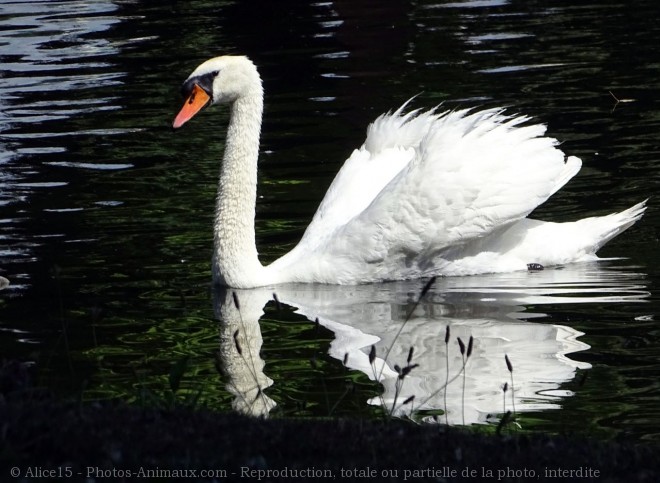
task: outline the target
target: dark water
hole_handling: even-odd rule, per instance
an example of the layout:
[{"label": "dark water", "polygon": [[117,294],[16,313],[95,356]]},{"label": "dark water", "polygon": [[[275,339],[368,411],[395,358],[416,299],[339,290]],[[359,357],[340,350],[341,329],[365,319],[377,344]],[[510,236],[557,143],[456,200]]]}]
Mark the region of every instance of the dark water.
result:
[{"label": "dark water", "polygon": [[[495,421],[511,404],[510,391],[503,400],[500,386],[510,378],[502,357],[507,353],[515,364],[515,403],[523,430],[573,431],[607,437],[626,435],[638,440],[660,440],[660,334],[658,324],[658,212],[654,198],[644,220],[603,249],[601,255],[628,259],[529,274],[438,281],[421,304],[415,306],[421,283],[391,284],[353,288],[277,287],[282,308],[271,300],[272,289],[239,293],[241,313],[236,313],[230,296],[210,288],[211,221],[215,184],[227,110],[209,111],[179,133],[168,128],[180,105],[179,85],[199,62],[222,53],[246,53],[259,65],[267,93],[257,214],[257,236],[261,257],[268,262],[288,250],[300,236],[341,162],[363,141],[366,123],[418,93],[414,106],[504,106],[547,123],[567,153],[583,158],[584,169],[534,215],[542,219],[565,220],[623,209],[656,193],[660,158],[659,4],[653,1],[584,3],[497,0],[464,2],[244,2],[56,1],[3,3],[0,7],[0,61],[0,275],[12,281],[0,294],[0,355],[31,362],[38,382],[63,395],[88,400],[117,397],[144,404],[189,403],[217,409],[318,417],[332,415],[377,416],[382,402],[390,409],[395,388],[392,364],[404,364],[410,345],[420,365],[406,382],[397,401],[413,394],[420,419],[449,409],[449,423]],[[455,338],[445,352],[445,326],[464,340],[475,336],[475,354],[467,367],[464,394],[460,377],[442,392],[448,366],[453,375],[461,364]],[[372,343],[382,358],[391,346],[383,387],[373,382],[374,372],[365,361]],[[173,397],[170,373],[178,364],[186,370]],[[236,329],[243,351],[236,354]]]}]

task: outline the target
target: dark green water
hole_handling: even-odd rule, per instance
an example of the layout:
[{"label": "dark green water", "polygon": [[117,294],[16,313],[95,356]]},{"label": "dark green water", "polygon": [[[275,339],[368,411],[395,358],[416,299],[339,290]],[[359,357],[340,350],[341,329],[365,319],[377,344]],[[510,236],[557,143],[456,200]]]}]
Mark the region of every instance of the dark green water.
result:
[{"label": "dark green water", "polygon": [[[169,127],[180,106],[179,85],[199,62],[222,53],[248,54],[261,69],[266,95],[256,233],[262,260],[271,261],[297,242],[342,160],[362,143],[367,123],[416,94],[414,106],[503,106],[548,124],[549,134],[562,140],[565,153],[582,157],[583,171],[533,215],[541,219],[566,220],[623,209],[657,192],[660,163],[659,4],[653,1],[584,3],[498,0],[465,2],[352,2],[77,1],[3,2],[0,11],[0,274],[12,282],[0,295],[0,356],[31,362],[38,383],[66,396],[90,400],[114,397],[147,404],[169,401],[171,367],[188,360],[175,398],[223,411],[236,407],[280,415],[323,417],[330,415],[377,416],[380,390],[364,361],[373,343],[381,357],[393,345],[388,362],[403,364],[410,345],[420,366],[403,388],[420,402],[430,396],[424,414],[439,414],[444,407],[443,392],[431,397],[446,379],[444,327],[451,324],[454,337],[475,337],[475,355],[466,372],[466,409],[460,407],[460,384],[448,391],[451,422],[496,420],[505,406],[500,388],[509,377],[502,355],[509,354],[515,366],[516,403],[524,430],[573,431],[607,437],[627,435],[637,440],[660,440],[660,336],[658,324],[658,212],[655,198],[642,221],[603,250],[601,255],[628,259],[530,274],[439,281],[397,337],[399,328],[414,305],[421,283],[354,288],[288,287],[240,294],[242,316],[232,310],[231,296],[214,292],[210,285],[211,229],[215,182],[227,118],[226,109],[210,110],[176,134]],[[233,352],[235,329],[244,336],[242,357]],[[253,405],[255,380],[269,397]],[[450,368],[460,359],[452,338]],[[270,299],[274,290],[286,304],[280,309]],[[393,389],[391,378],[383,383],[388,395]]]}]

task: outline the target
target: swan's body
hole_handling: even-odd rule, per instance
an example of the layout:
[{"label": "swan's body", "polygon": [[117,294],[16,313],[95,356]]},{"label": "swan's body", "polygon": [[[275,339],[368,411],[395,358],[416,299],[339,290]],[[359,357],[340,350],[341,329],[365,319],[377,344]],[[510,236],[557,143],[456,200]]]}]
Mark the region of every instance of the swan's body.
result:
[{"label": "swan's body", "polygon": [[214,231],[213,273],[215,282],[229,287],[244,288],[290,282],[353,284],[439,275],[458,275],[525,270],[531,262],[548,266],[595,259],[598,248],[640,219],[645,209],[643,201],[624,212],[567,223],[543,222],[524,218],[579,172],[581,161],[575,157],[565,158],[554,139],[545,137],[544,125],[522,125],[528,118],[504,116],[500,110],[443,112],[403,112],[404,106],[393,113],[382,115],[368,127],[366,142],[350,156],[336,177],[297,247],[265,268],[258,260],[254,228],[258,154],[263,105],[262,83],[254,64],[245,57],[226,56],[212,59],[200,65],[182,86],[187,101],[173,124],[178,128],[209,103],[227,102],[232,106],[219,182]]}]

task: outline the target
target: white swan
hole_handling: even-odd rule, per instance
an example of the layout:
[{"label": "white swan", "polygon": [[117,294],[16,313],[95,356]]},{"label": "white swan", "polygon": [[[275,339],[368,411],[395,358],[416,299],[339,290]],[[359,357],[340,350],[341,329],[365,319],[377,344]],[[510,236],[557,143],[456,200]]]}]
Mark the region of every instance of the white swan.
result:
[{"label": "white swan", "polygon": [[216,283],[230,287],[245,288],[288,282],[351,284],[417,278],[435,275],[459,275],[524,270],[532,263],[546,266],[596,259],[595,253],[602,245],[640,219],[645,209],[645,201],[622,212],[565,223],[544,222],[524,218],[579,172],[581,161],[575,157],[565,158],[555,139],[544,137],[545,126],[527,124],[528,118],[505,116],[501,110],[404,112],[405,105],[394,112],[382,115],[368,127],[366,142],[350,156],[336,176],[297,247],[268,266],[262,266],[258,259],[254,228],[259,142],[263,109],[263,87],[257,69],[246,56],[225,56],[208,60],[195,69],[182,86],[186,102],[172,124],[177,129],[208,104],[229,103],[231,111],[219,181],[214,228],[213,276]]}]

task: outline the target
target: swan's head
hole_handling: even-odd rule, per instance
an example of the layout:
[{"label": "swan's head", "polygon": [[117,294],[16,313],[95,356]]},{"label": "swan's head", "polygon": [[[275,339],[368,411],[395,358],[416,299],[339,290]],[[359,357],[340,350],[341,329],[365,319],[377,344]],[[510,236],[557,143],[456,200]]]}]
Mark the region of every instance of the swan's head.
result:
[{"label": "swan's head", "polygon": [[244,96],[256,95],[261,96],[263,95],[260,77],[255,66],[246,56],[222,56],[208,60],[197,67],[182,85],[181,92],[186,101],[173,123],[173,128],[179,128],[206,106],[217,103],[231,103]]}]

